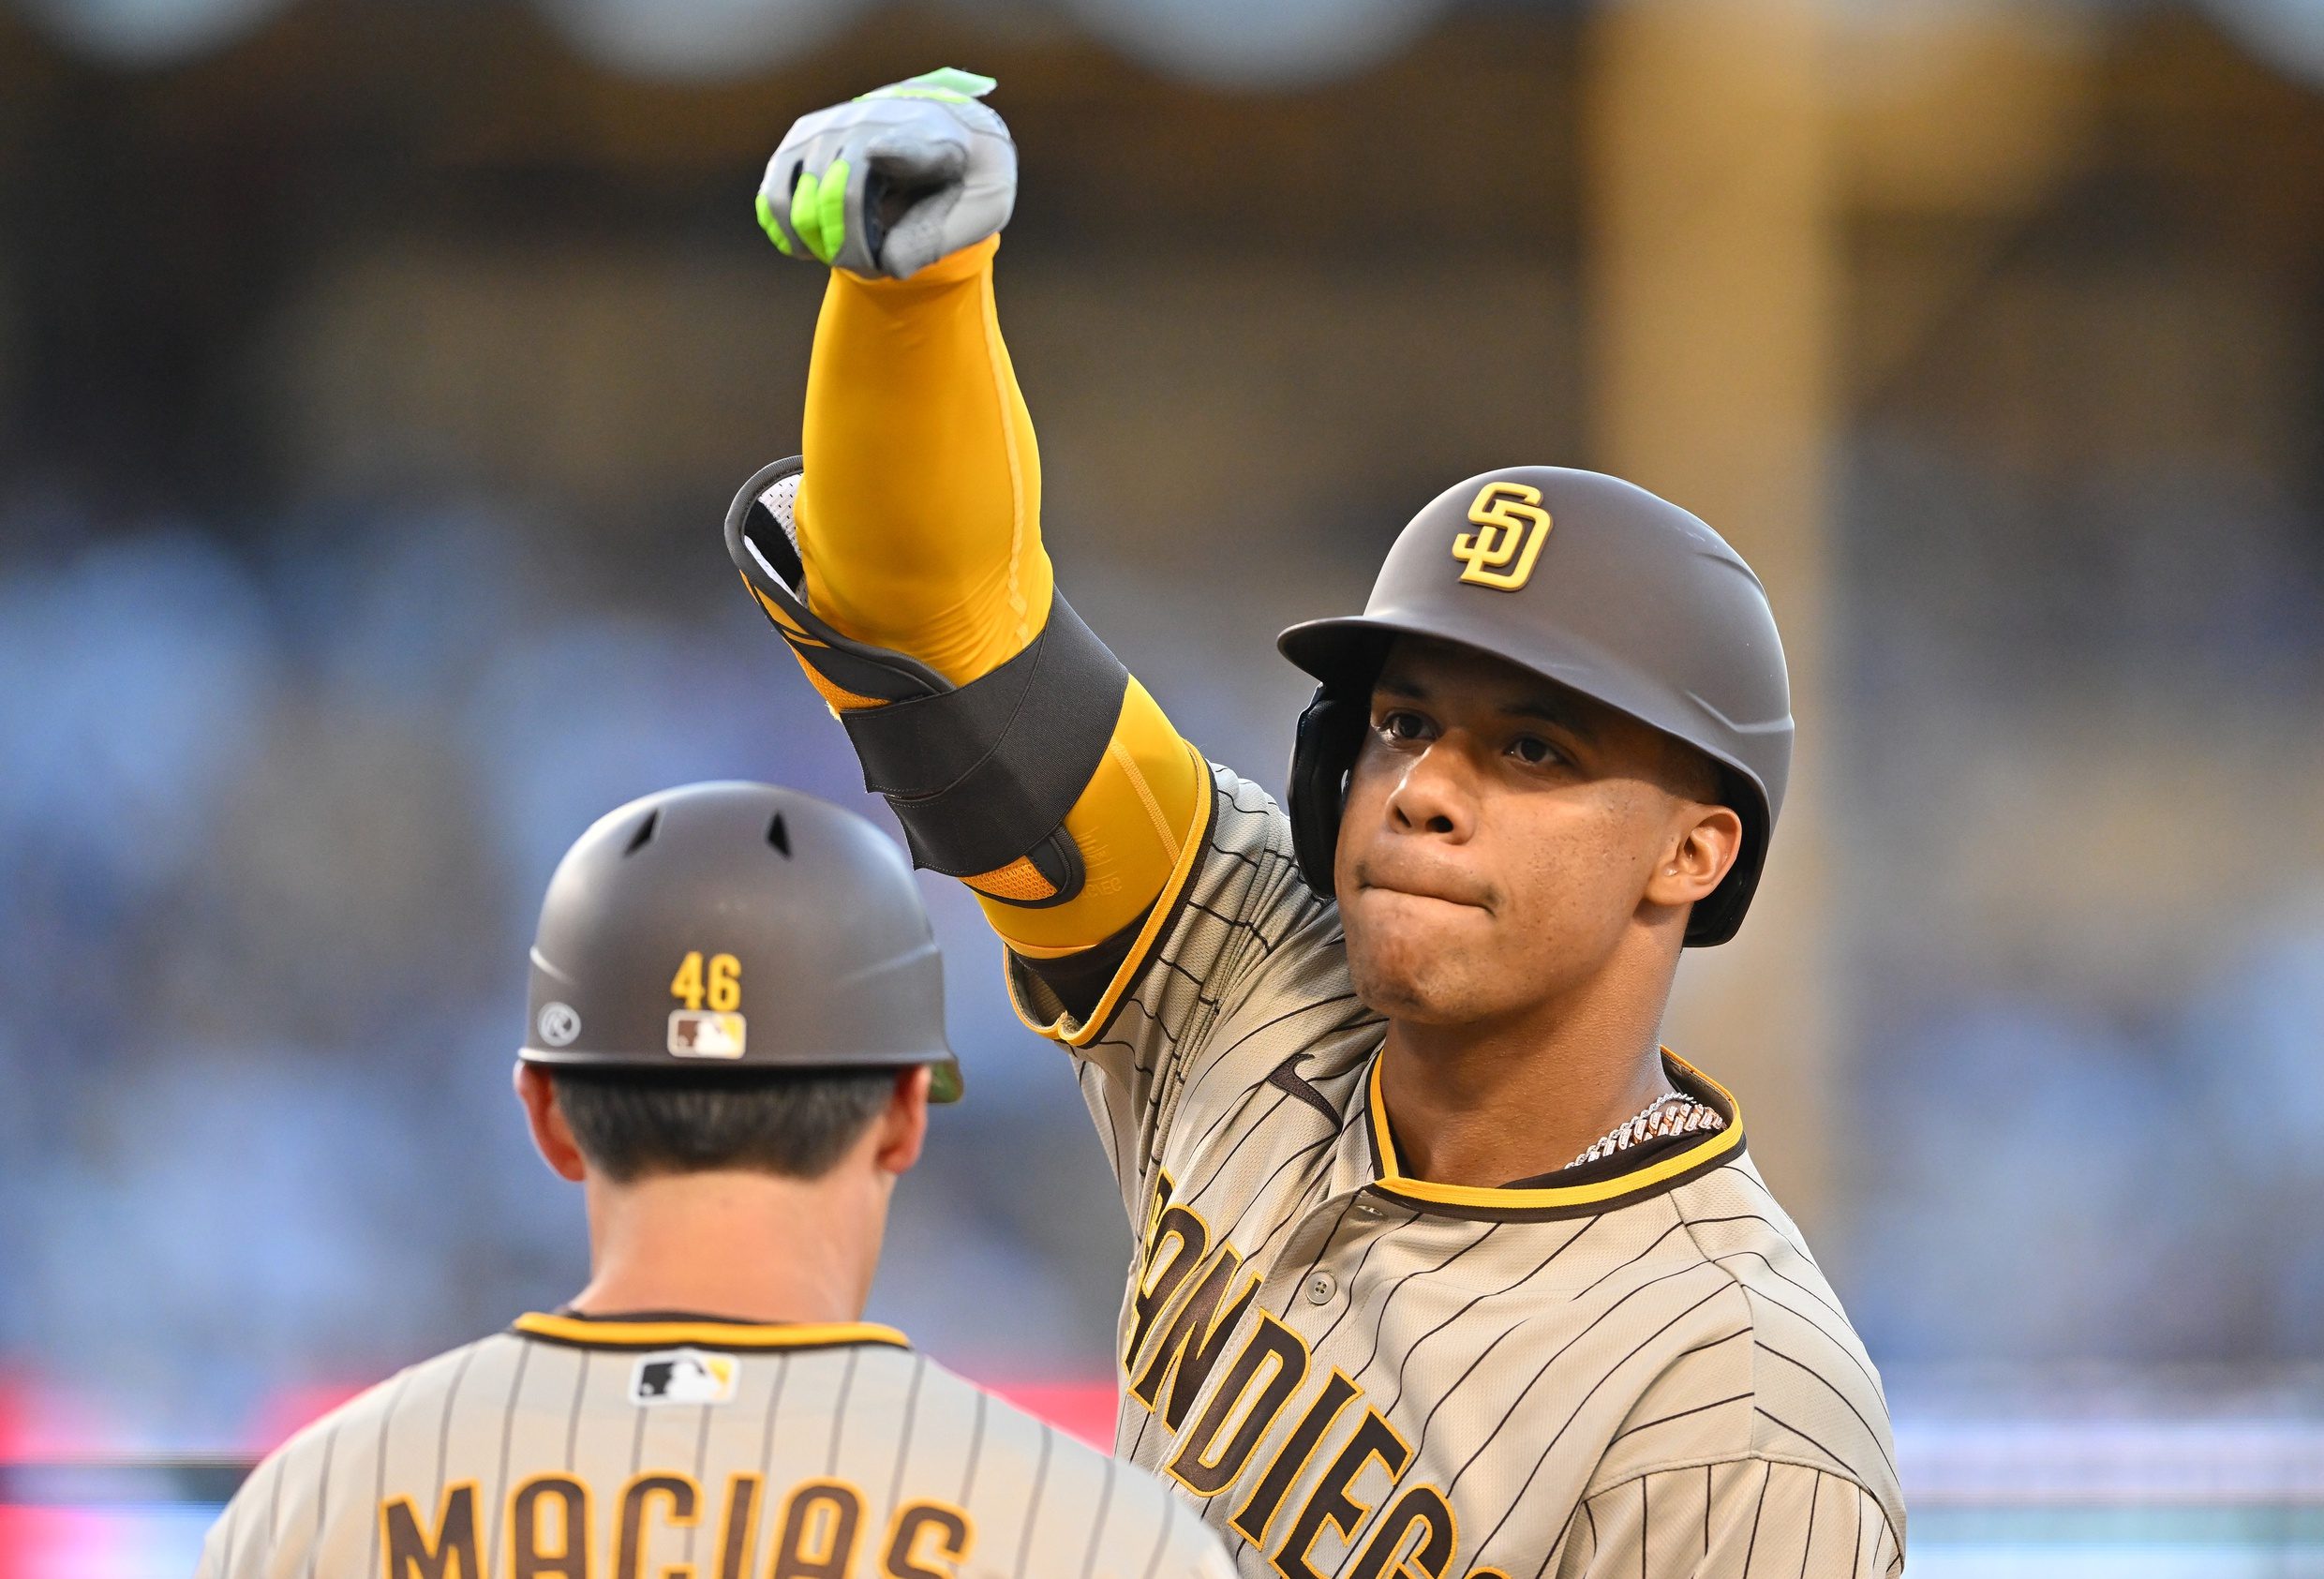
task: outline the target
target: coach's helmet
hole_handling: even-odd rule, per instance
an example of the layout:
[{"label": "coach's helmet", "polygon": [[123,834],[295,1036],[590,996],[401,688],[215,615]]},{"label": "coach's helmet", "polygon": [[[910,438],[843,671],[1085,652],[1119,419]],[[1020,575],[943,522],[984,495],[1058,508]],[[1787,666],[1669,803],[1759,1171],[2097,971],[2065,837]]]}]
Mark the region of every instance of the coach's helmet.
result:
[{"label": "coach's helmet", "polygon": [[599,819],[566,854],[550,880],[531,952],[529,1031],[520,1057],[537,1064],[672,1070],[935,1066],[931,1100],[958,1100],[961,1077],[944,1033],[942,963],[916,885],[901,850],[867,819],[805,794],[759,783],[728,782],[689,785],[641,797]]},{"label": "coach's helmet", "polygon": [[1684,942],[1702,946],[1726,942],[1739,926],[1758,882],[1787,778],[1794,733],[1784,657],[1765,589],[1746,561],[1701,519],[1643,489],[1607,475],[1561,468],[1520,467],[1472,477],[1436,498],[1410,521],[1389,552],[1363,615],[1303,622],[1281,633],[1279,650],[1321,683],[1301,719],[1292,767],[1289,807],[1301,872],[1318,892],[1329,898],[1347,779],[1368,723],[1370,693],[1390,645],[1399,634],[1439,638],[1497,656],[1626,713],[1700,750],[1721,768],[1726,800],[1742,820],[1746,839],[1729,876],[1691,913]]}]

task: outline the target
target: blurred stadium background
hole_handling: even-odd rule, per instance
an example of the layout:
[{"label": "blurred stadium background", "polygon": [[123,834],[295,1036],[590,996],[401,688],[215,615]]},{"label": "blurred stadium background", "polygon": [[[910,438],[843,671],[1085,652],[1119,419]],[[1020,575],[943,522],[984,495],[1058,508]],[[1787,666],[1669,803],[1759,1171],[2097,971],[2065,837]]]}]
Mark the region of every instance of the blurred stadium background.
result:
[{"label": "blurred stadium background", "polygon": [[[559,1302],[583,1279],[579,1203],[529,1155],[506,1089],[532,906],[564,843],[619,799],[693,777],[764,776],[861,803],[845,746],[730,580],[716,531],[730,489],[795,439],[818,274],[780,263],[749,216],[758,166],[794,113],[946,62],[997,74],[1028,182],[1002,261],[1003,311],[1044,444],[1051,542],[1077,603],[1210,752],[1277,784],[1303,686],[1271,648],[1280,623],[1356,602],[1394,528],[1447,481],[1518,457],[1622,470],[1720,525],[1771,583],[1799,678],[1804,782],[1743,942],[1689,964],[1670,1039],[1740,1089],[1762,1165],[1803,1219],[1891,1386],[1920,1573],[2324,1574],[2324,2],[1978,0],[5,0],[0,5],[0,1579],[183,1573],[235,1463],[393,1367]],[[933,884],[972,1090],[905,1190],[875,1308],[952,1364],[1101,1431],[1125,1233],[1072,1084],[1007,1016],[974,910]]]}]

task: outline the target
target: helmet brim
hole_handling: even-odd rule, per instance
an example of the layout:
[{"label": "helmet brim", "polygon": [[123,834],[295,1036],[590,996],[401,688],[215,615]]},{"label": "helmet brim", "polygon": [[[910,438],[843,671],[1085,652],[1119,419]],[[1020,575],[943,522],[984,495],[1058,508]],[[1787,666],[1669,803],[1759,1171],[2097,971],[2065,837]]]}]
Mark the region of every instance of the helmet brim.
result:
[{"label": "helmet brim", "polygon": [[933,1104],[956,1103],[964,1096],[964,1080],[957,1056],[948,1052],[930,1059],[870,1060],[856,1057],[828,1062],[803,1063],[739,1060],[731,1063],[713,1060],[680,1062],[658,1053],[615,1052],[571,1048],[544,1049],[529,1043],[518,1050],[518,1058],[524,1062],[551,1067],[608,1068],[648,1076],[659,1074],[695,1076],[704,1073],[829,1072],[857,1069],[908,1068],[926,1065],[931,1073],[929,1101]]},{"label": "helmet brim", "polygon": [[1667,716],[1666,687],[1563,633],[1534,633],[1530,651],[1521,658],[1499,648],[1490,633],[1467,633],[1435,618],[1363,615],[1309,620],[1288,628],[1278,636],[1278,651],[1333,692],[1363,697],[1377,681],[1391,648],[1399,638],[1416,638],[1461,648],[1562,686],[1665,734],[1750,780],[1761,799],[1765,794],[1748,767],[1691,738],[1685,719]]}]

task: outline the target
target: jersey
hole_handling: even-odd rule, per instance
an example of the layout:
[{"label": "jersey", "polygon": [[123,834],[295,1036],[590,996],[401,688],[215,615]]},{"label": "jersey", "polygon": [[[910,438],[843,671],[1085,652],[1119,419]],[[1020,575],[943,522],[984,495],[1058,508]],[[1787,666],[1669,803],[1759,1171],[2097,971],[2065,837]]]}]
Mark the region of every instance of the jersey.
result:
[{"label": "jersey", "polygon": [[418,1364],[311,1425],[260,1465],[209,1532],[199,1579],[1224,1579],[1232,1572],[1214,1538],[1150,1477],[1078,1443],[932,1363],[886,1327],[762,1325],[688,1318],[598,1318],[527,1315],[509,1331]]},{"label": "jersey", "polygon": [[1520,1579],[1605,1574],[1887,1575],[1902,1570],[1905,1520],[1881,1381],[1805,1243],[1747,1158],[1740,1112],[1723,1087],[1665,1052],[1668,1077],[1727,1120],[1722,1129],[1655,1140],[1519,1188],[1451,1187],[1404,1174],[1378,1091],[1383,1026],[1351,990],[1336,909],[1300,882],[1286,818],[1263,791],[1216,768],[1202,829],[1174,871],[1145,941],[1086,1018],[1072,1016],[1021,960],[1010,966],[1020,1013],[1070,1049],[1138,1240],[1118,1323],[1119,1454],[1166,1476],[1200,1506],[1251,1579]]}]

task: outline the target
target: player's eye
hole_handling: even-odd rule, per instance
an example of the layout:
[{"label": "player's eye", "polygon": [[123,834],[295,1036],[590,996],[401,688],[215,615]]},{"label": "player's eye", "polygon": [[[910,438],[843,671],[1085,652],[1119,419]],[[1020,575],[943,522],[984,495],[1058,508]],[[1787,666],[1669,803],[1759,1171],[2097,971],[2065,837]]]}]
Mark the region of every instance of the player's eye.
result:
[{"label": "player's eye", "polygon": [[1520,736],[1512,740],[1508,752],[1528,767],[1545,767],[1562,763],[1565,759],[1562,753],[1550,742],[1537,736]]},{"label": "player's eye", "polygon": [[1374,725],[1376,731],[1386,740],[1398,743],[1421,740],[1430,737],[1432,731],[1426,717],[1409,709],[1393,708],[1384,711]]}]

